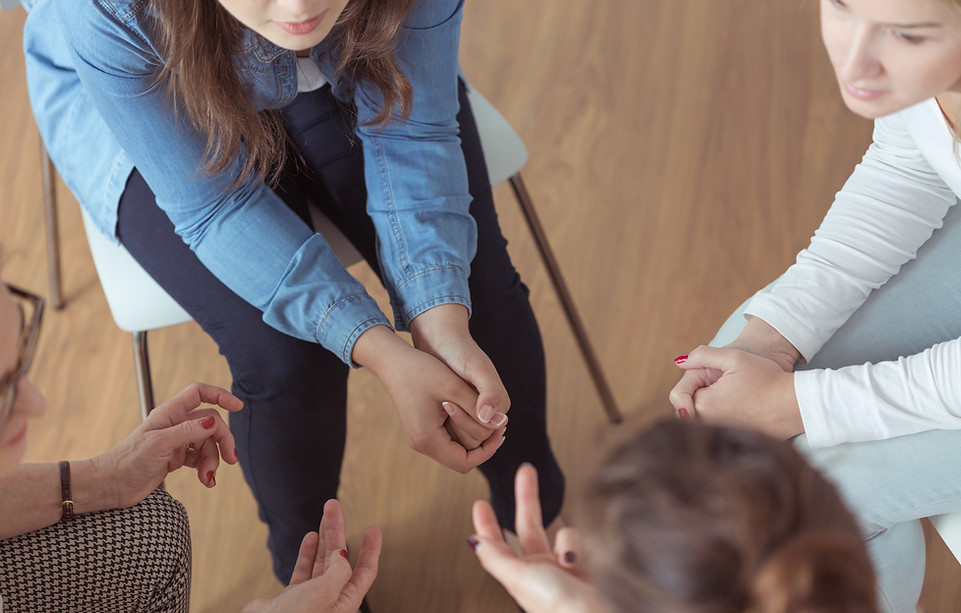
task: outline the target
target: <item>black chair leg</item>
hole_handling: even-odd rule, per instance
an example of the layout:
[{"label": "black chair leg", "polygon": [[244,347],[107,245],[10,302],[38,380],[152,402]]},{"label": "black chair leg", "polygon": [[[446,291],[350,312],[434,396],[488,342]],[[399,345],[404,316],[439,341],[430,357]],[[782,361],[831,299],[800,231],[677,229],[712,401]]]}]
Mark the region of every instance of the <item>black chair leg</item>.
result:
[{"label": "black chair leg", "polygon": [[41,161],[43,188],[47,252],[51,307],[55,310],[60,310],[64,305],[62,292],[61,263],[55,180],[55,170],[46,150],[41,142]]},{"label": "black chair leg", "polygon": [[520,173],[516,173],[509,180],[531,232],[578,345],[609,419],[614,424],[621,423],[623,418],[599,362],[559,267]]}]

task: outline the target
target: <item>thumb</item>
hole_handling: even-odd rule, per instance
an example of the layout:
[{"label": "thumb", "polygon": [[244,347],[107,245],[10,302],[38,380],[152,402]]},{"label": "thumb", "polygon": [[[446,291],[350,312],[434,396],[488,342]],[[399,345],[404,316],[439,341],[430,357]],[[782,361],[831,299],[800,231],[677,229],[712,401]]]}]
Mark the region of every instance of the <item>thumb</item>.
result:
[{"label": "thumb", "polygon": [[675,363],[678,367],[684,370],[703,369],[711,369],[725,371],[731,369],[733,357],[735,350],[730,349],[718,348],[703,345],[696,348],[687,355],[676,358]]}]

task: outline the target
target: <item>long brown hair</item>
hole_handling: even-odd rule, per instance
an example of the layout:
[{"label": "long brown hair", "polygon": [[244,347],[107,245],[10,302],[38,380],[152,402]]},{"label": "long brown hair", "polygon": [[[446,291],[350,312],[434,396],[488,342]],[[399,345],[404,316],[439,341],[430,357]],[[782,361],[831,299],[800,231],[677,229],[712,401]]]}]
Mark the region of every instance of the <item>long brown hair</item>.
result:
[{"label": "long brown hair", "polygon": [[[226,170],[246,148],[240,179],[256,171],[272,182],[288,160],[288,144],[279,112],[270,110],[257,112],[247,99],[246,85],[237,73],[233,60],[243,34],[243,26],[215,0],[152,0],[152,5],[160,19],[161,45],[164,63],[156,82],[165,88],[175,109],[206,137],[203,172],[215,173]],[[323,44],[339,76],[352,82],[372,84],[380,91],[383,104],[373,124],[387,124],[398,107],[401,117],[409,115],[412,95],[411,85],[396,61],[395,51],[403,20],[416,0],[350,0]]]},{"label": "long brown hair", "polygon": [[753,432],[668,420],[615,447],[589,480],[576,516],[585,533],[590,574],[599,591],[617,612],[728,613],[872,613],[876,612],[874,575],[858,528],[834,487],[812,468],[789,444]]}]

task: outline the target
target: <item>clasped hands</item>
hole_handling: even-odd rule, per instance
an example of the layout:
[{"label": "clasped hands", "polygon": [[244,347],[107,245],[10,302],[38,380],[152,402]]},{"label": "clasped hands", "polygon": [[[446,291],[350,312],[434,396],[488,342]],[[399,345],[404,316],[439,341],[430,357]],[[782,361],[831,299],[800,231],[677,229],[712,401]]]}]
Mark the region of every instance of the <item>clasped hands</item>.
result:
[{"label": "clasped hands", "polygon": [[510,399],[491,361],[469,334],[467,308],[455,303],[432,308],[415,318],[410,325],[414,348],[385,326],[375,326],[365,331],[356,342],[352,355],[353,360],[371,370],[385,385],[396,407],[409,444],[413,449],[458,472],[465,473],[489,459],[504,442]]},{"label": "clasped hands", "polygon": [[687,355],[678,357],[674,362],[685,372],[670,394],[670,400],[680,418],[685,419],[701,418],[710,423],[753,429],[781,439],[791,438],[804,430],[794,386],[793,366],[801,357],[797,349],[770,325],[758,318],[752,318],[737,339],[723,348],[699,346]]}]

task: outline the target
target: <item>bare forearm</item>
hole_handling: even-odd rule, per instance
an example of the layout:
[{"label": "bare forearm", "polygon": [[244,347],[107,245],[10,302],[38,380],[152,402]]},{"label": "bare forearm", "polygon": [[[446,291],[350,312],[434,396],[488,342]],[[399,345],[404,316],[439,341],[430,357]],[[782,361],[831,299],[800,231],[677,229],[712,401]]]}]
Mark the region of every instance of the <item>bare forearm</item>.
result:
[{"label": "bare forearm", "polygon": [[[61,490],[59,466],[55,463],[21,464],[12,472],[0,478],[0,540],[41,529],[57,522],[61,519]],[[104,474],[98,458],[70,463],[71,483],[71,498],[75,504],[74,510],[76,514],[90,513],[116,507],[116,492],[108,478]]]}]

